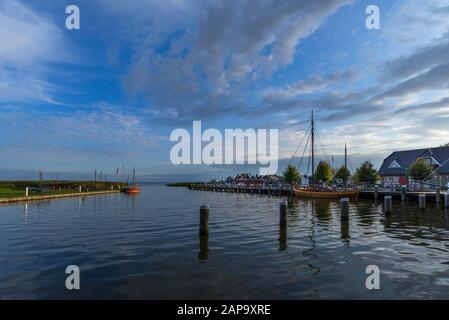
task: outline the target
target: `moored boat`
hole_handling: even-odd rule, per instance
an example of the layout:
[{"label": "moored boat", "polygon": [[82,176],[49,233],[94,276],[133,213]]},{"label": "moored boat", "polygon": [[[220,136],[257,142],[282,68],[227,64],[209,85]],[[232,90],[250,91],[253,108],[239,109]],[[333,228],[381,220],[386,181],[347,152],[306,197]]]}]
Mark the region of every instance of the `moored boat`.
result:
[{"label": "moored boat", "polygon": [[[316,182],[315,171],[315,125],[313,111],[312,112],[310,131],[311,149],[310,156],[312,172],[311,180],[307,186],[292,186],[292,192],[294,196],[299,197],[329,199],[337,199],[346,198],[357,199],[359,195],[359,191],[356,187],[348,186],[345,180],[343,186],[338,187],[329,187],[322,183],[321,184]],[[347,171],[347,148],[345,143],[345,160],[344,167]],[[305,153],[309,139],[308,138],[303,154]],[[305,130],[307,134],[309,129]],[[297,149],[299,149],[299,145]]]},{"label": "moored boat", "polygon": [[126,188],[125,188],[124,192],[128,194],[136,194],[141,192],[141,188],[140,185],[135,183],[135,167],[133,167],[133,181],[132,185]]},{"label": "moored boat", "polygon": [[139,184],[135,184],[131,186],[126,188],[125,191],[125,193],[129,194],[133,194],[140,193],[141,191],[140,185]]},{"label": "moored boat", "polygon": [[315,190],[312,188],[293,187],[294,196],[301,197],[313,198],[330,199],[337,199],[346,198],[357,199],[360,192],[356,189],[352,190]]}]

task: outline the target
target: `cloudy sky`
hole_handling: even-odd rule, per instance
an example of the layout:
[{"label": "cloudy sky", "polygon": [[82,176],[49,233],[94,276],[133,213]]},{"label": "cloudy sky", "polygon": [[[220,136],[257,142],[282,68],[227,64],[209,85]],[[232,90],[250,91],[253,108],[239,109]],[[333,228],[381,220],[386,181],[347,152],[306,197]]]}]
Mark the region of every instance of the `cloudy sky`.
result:
[{"label": "cloudy sky", "polygon": [[[437,146],[449,141],[449,0],[426,1],[274,0],[195,0],[140,0],[114,1],[104,0],[64,1],[40,0],[34,1],[0,0],[0,131],[1,137],[0,178],[42,170],[70,174],[91,172],[96,169],[112,175],[116,167],[124,163],[129,169],[135,163],[141,176],[159,177],[177,174],[196,174],[217,168],[177,167],[170,164],[170,132],[176,128],[191,128],[193,120],[202,120],[204,128],[274,128],[280,130],[280,156],[288,159],[293,153],[306,128],[311,109],[315,110],[319,132],[328,155],[342,155],[345,140],[349,145],[354,168],[362,159],[370,159],[377,164],[393,150]],[[77,3],[81,12],[81,30],[65,29],[65,7]],[[365,9],[370,3],[380,7],[381,30],[367,30]]]}]

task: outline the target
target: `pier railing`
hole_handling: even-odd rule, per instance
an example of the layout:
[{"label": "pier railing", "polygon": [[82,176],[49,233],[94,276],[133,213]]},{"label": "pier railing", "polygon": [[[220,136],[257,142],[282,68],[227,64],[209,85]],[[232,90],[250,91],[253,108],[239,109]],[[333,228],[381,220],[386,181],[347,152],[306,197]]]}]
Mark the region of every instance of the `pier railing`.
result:
[{"label": "pier railing", "polygon": [[443,191],[447,191],[449,187],[440,185],[427,182],[414,182],[404,185],[393,185],[383,186],[380,182],[379,184],[361,183],[357,185],[359,190],[365,192],[374,192],[376,188],[380,192],[401,192],[404,187],[406,191],[415,192],[435,192],[438,190]]}]

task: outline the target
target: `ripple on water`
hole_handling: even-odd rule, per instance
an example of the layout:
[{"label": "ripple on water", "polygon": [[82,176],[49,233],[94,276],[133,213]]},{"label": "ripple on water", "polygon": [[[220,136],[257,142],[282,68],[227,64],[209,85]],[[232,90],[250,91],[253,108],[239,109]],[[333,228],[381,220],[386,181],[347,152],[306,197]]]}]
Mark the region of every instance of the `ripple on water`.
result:
[{"label": "ripple on water", "polygon": [[[341,222],[339,202],[289,199],[286,227],[279,227],[279,198],[256,195],[201,192],[144,183],[141,195],[134,197],[119,194],[32,203],[0,206],[0,297],[5,298],[141,298],[256,299],[365,298],[369,299],[390,298],[449,298],[449,262],[447,255],[449,248],[449,220],[447,212],[431,207],[422,213],[412,201],[406,204],[395,203],[394,212],[391,216],[384,216],[381,204],[362,200],[350,204],[350,222]],[[75,264],[81,268],[83,289],[76,296],[64,289],[65,266]],[[381,270],[381,291],[372,292],[365,289],[366,266],[376,264]],[[209,237],[200,237],[198,232],[199,208],[202,204],[210,204]]]}]

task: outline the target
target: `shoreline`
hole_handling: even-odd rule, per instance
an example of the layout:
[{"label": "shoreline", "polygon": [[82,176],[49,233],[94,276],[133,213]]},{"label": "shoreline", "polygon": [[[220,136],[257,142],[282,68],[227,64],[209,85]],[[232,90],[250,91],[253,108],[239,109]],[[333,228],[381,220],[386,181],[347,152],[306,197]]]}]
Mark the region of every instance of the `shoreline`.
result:
[{"label": "shoreline", "polygon": [[119,193],[122,191],[120,190],[105,190],[103,191],[98,191],[69,193],[65,194],[43,195],[26,196],[16,197],[4,198],[0,198],[0,204],[15,203],[20,202],[35,201],[52,199],[65,198],[85,196]]}]

